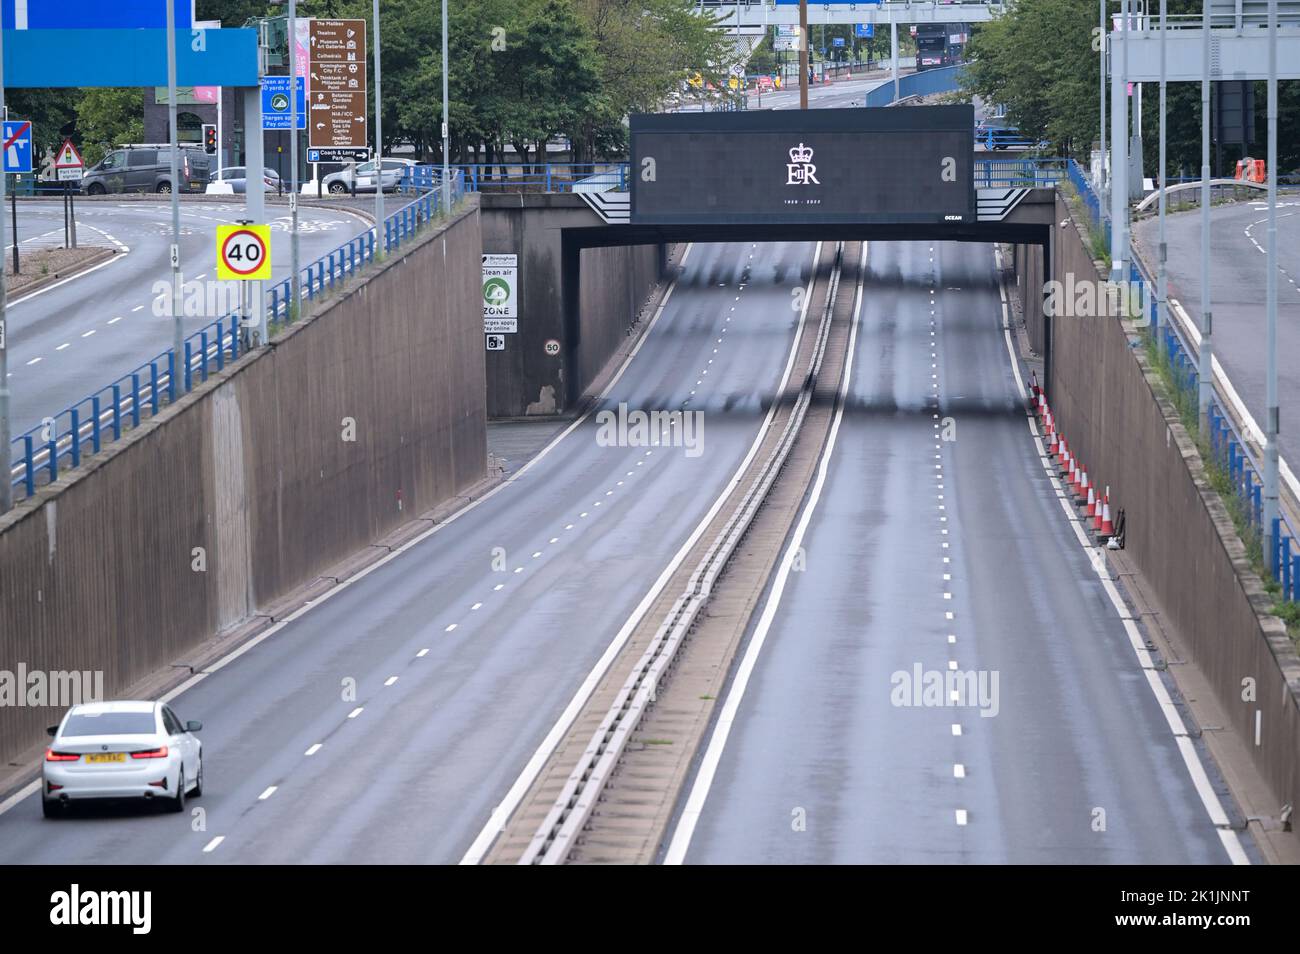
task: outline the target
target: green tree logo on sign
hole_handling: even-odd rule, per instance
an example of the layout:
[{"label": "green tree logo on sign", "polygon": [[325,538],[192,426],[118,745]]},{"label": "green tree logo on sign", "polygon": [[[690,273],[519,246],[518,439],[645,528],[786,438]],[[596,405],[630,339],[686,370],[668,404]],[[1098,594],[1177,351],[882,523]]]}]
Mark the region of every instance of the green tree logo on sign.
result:
[{"label": "green tree logo on sign", "polygon": [[483,295],[485,303],[494,307],[504,307],[510,298],[510,290],[509,283],[502,277],[492,277],[485,281],[483,287]]}]

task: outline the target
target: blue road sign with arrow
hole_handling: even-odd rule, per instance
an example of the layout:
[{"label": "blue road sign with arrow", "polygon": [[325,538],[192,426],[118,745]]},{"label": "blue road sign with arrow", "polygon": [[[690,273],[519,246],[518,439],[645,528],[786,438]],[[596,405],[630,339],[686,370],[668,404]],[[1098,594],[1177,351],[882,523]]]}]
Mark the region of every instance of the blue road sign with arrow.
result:
[{"label": "blue road sign with arrow", "polygon": [[32,126],[31,121],[3,121],[3,172],[16,174],[21,173],[29,173],[33,171]]}]

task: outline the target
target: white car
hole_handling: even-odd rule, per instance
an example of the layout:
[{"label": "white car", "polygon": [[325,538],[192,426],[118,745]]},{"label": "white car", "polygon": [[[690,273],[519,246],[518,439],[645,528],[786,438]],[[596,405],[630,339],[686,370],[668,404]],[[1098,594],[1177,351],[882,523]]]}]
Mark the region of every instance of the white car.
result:
[{"label": "white car", "polygon": [[203,771],[201,742],[193,735],[203,727],[198,721],[181,722],[167,704],[147,701],[116,701],[73,706],[59,725],[47,730],[53,738],[43,761],[42,805],[45,817],[57,817],[70,801],[137,798],[163,801],[171,811],[182,812],[187,795],[202,795]]}]

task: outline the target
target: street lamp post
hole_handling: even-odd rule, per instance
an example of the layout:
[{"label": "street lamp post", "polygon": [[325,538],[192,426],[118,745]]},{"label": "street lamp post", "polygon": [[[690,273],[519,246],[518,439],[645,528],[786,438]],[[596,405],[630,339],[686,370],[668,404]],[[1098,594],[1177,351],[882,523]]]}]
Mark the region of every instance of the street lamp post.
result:
[{"label": "street lamp post", "polygon": [[1278,271],[1277,201],[1277,122],[1278,118],[1277,19],[1277,0],[1269,0],[1268,15],[1268,32],[1269,38],[1267,94],[1267,194],[1268,198],[1266,306],[1266,432],[1265,436],[1262,522],[1267,566],[1278,576],[1278,541],[1273,528],[1278,515],[1279,475],[1278,441],[1280,424],[1277,371]]},{"label": "street lamp post", "polygon": [[1159,89],[1159,161],[1158,176],[1155,183],[1158,189],[1159,247],[1156,312],[1156,330],[1167,320],[1167,275],[1166,200],[1167,183],[1166,179],[1167,143],[1166,116],[1167,94],[1167,57],[1166,40],[1167,18],[1167,0],[1160,0],[1160,65],[1161,75]]},{"label": "street lamp post", "polygon": [[449,106],[448,49],[448,17],[446,0],[441,1],[441,47],[442,69],[442,150],[441,203],[444,214],[449,214],[451,209],[449,149],[449,121],[448,110]]},{"label": "street lamp post", "polygon": [[1198,362],[1198,420],[1201,434],[1206,434],[1208,429],[1208,412],[1212,388],[1212,330],[1210,258],[1210,140],[1211,0],[1203,0],[1202,23],[1203,37],[1201,94],[1202,126],[1201,211],[1200,300],[1202,318],[1200,331],[1201,337]]},{"label": "street lamp post", "polygon": [[179,154],[177,100],[177,72],[175,0],[164,0],[166,8],[166,31],[167,53],[170,174],[170,195],[172,239],[170,254],[172,285],[173,357],[169,386],[171,400],[175,401],[179,394],[185,370],[182,366],[184,360],[184,342],[181,301],[179,198]]},{"label": "street lamp post", "polygon": [[289,314],[290,321],[301,316],[300,295],[300,261],[298,208],[299,186],[297,85],[298,73],[298,55],[296,13],[296,0],[289,0],[288,21],[288,43],[290,66],[290,149],[291,168],[290,179],[291,185],[290,198],[291,226],[290,237],[291,259]]},{"label": "street lamp post", "polygon": [[[10,387],[8,381],[8,368],[6,322],[6,291],[4,270],[0,267],[0,515],[12,508],[12,489],[10,415]],[[4,84],[3,69],[0,65],[0,114],[4,108]],[[0,217],[0,250],[5,242],[5,227],[2,214]],[[5,185],[4,176],[0,173],[0,207],[3,203]],[[3,30],[0,30],[0,63],[3,64]]]},{"label": "street lamp post", "polygon": [[382,148],[382,104],[380,21],[379,0],[373,0],[374,42],[375,106],[375,152],[376,194],[375,207],[377,238],[382,234],[384,219]]}]

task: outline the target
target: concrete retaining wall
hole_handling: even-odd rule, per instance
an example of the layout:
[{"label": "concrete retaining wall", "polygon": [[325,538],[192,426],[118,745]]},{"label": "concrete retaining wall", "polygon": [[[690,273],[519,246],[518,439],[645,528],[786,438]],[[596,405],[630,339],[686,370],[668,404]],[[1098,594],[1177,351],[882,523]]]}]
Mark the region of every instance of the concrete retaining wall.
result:
[{"label": "concrete retaining wall", "polygon": [[1027,335],[1030,346],[1036,355],[1043,356],[1045,331],[1042,303],[1043,246],[1035,244],[1018,244],[1013,246],[1014,254],[1014,270],[1016,281],[1016,293],[1020,306],[1020,314],[1024,316]]},{"label": "concrete retaining wall", "polygon": [[[481,241],[478,211],[473,203],[441,232],[431,232],[340,292],[339,296],[263,350],[241,360],[74,472],[0,518],[0,670],[103,670],[104,691],[110,697],[246,617],[484,476],[486,467],[485,398],[480,269]],[[36,742],[62,709],[0,707],[0,758],[10,757]]]},{"label": "concrete retaining wall", "polygon": [[[1053,319],[1051,404],[1064,434],[1096,483],[1110,486],[1113,509],[1124,508],[1127,519],[1126,548],[1155,593],[1195,664],[1210,682],[1234,732],[1242,739],[1281,806],[1300,802],[1300,663],[1280,621],[1266,614],[1271,603],[1245,557],[1244,547],[1218,494],[1208,488],[1200,455],[1171,405],[1160,398],[1136,334],[1127,332],[1117,319],[1057,317]],[[1076,225],[1053,231],[1053,278],[1063,282],[1072,272],[1075,282],[1104,279]],[[1256,699],[1243,702],[1244,680],[1254,680]],[[1057,198],[1056,220],[1072,218],[1068,206]],[[1254,745],[1257,713],[1261,721],[1260,746]]]},{"label": "concrete retaining wall", "polygon": [[[484,194],[483,198],[483,248],[488,253],[518,254],[518,333],[506,335],[506,350],[487,353],[488,416],[509,417],[551,414],[570,410],[626,336],[641,307],[661,275],[666,255],[661,245],[590,247],[583,235],[605,232],[604,223],[576,194]],[[549,356],[544,348],[549,340],[560,342],[560,353]]]}]

